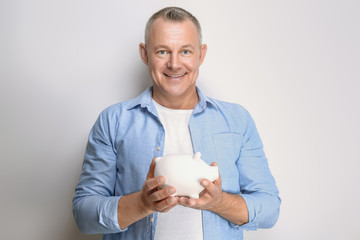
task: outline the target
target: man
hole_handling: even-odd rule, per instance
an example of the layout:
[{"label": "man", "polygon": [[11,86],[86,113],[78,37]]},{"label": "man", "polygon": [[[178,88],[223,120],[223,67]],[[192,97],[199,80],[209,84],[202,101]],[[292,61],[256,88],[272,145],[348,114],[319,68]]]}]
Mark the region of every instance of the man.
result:
[{"label": "man", "polygon": [[[81,176],[74,195],[73,210],[76,221],[81,231],[88,233],[103,233],[105,239],[243,239],[242,230],[254,230],[259,227],[266,228],[273,226],[277,220],[279,213],[280,200],[274,180],[270,172],[260,139],[253,121],[248,112],[239,105],[219,101],[204,96],[196,86],[199,69],[206,55],[207,46],[201,43],[201,28],[196,18],[184,9],[172,7],[163,9],[153,15],[147,23],[145,34],[145,42],[139,45],[140,54],[143,61],[148,67],[154,84],[137,98],[114,105],[104,110],[99,117],[90,133]],[[200,180],[204,189],[199,199],[171,196],[177,190],[171,186],[163,189],[159,188],[166,180],[164,176],[154,177],[155,157],[170,154],[192,154],[200,151],[203,159],[213,165],[218,165],[220,178],[212,182],[206,179]]]}]

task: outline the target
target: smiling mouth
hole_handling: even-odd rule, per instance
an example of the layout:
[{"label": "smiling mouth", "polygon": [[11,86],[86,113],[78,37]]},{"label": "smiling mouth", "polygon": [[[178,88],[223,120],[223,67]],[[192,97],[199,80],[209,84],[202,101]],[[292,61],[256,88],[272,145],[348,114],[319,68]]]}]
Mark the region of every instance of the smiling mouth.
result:
[{"label": "smiling mouth", "polygon": [[164,73],[165,76],[171,78],[175,79],[180,78],[186,75],[188,73],[180,74],[168,74]]}]

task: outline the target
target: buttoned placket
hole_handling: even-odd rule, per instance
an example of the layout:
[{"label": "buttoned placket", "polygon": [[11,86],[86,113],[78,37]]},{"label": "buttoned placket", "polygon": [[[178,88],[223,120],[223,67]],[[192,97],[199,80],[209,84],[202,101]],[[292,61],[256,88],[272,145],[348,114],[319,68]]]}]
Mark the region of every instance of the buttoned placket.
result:
[{"label": "buttoned placket", "polygon": [[[152,103],[151,105],[147,105],[146,107],[149,113],[153,115],[153,116],[156,120],[158,124],[159,128],[156,140],[154,147],[153,157],[160,157],[162,156],[164,151],[165,135],[165,131],[163,126],[159,118],[156,110],[154,105]],[[155,212],[147,216],[147,235],[146,239],[149,239],[154,240],[158,214],[159,213]]]}]

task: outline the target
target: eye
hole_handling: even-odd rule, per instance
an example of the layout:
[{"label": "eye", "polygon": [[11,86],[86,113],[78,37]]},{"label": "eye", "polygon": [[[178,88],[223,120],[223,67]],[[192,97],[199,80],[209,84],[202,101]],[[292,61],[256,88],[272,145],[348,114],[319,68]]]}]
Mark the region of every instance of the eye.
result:
[{"label": "eye", "polygon": [[158,54],[161,55],[166,55],[167,53],[167,51],[165,50],[162,50],[158,51]]},{"label": "eye", "polygon": [[189,55],[191,52],[188,50],[184,50],[183,49],[182,54],[187,55]]}]

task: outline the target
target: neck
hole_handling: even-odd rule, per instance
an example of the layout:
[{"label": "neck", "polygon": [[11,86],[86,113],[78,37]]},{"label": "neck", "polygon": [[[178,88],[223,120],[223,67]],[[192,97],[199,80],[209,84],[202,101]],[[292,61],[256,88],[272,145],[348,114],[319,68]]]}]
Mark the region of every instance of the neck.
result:
[{"label": "neck", "polygon": [[179,96],[171,96],[160,94],[159,94],[154,88],[152,97],[157,103],[167,108],[174,109],[194,109],[199,99],[196,89],[190,93]]}]

